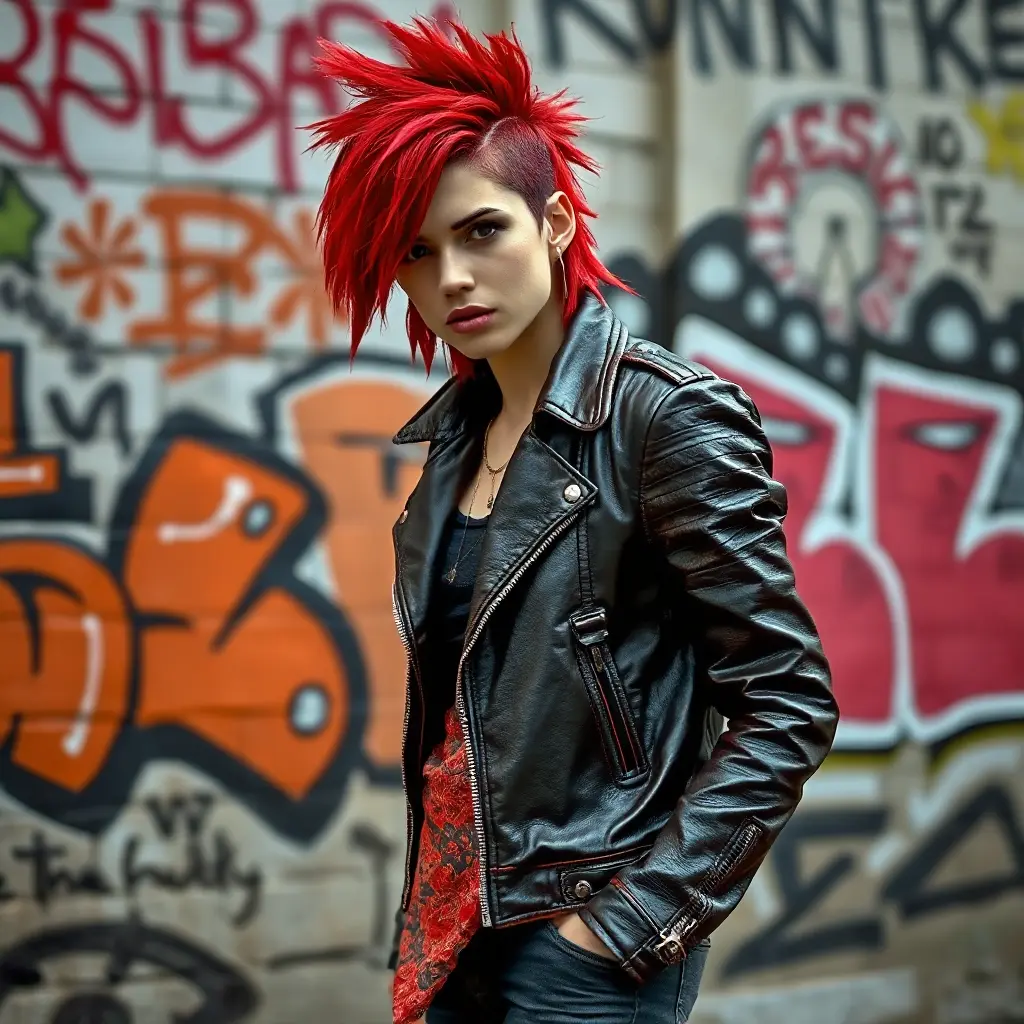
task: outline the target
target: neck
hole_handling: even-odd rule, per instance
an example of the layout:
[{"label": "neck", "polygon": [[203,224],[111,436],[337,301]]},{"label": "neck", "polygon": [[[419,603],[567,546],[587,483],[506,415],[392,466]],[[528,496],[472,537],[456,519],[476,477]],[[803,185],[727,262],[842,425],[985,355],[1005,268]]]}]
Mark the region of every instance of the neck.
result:
[{"label": "neck", "polygon": [[489,359],[488,363],[501,392],[502,398],[501,415],[514,423],[524,425],[531,421],[539,396],[548,376],[553,359],[564,339],[561,302],[553,295],[526,331],[505,351]]}]

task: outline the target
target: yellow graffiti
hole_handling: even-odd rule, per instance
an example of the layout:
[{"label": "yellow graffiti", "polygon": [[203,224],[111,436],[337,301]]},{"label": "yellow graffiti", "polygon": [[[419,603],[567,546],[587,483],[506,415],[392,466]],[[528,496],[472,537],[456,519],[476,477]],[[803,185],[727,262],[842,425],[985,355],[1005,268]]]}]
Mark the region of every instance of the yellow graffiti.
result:
[{"label": "yellow graffiti", "polygon": [[1006,96],[1001,109],[990,107],[978,102],[971,102],[968,106],[968,113],[985,137],[988,147],[986,163],[988,172],[993,175],[1012,174],[1019,182],[1024,182],[1024,91],[1017,91]]}]

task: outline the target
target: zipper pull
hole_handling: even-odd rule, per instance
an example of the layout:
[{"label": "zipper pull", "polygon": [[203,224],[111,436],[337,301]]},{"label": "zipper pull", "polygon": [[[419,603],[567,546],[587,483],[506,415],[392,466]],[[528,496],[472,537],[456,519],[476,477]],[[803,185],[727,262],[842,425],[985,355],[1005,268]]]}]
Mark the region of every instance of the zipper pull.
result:
[{"label": "zipper pull", "polygon": [[586,647],[592,648],[608,639],[609,634],[607,626],[607,615],[604,608],[599,607],[591,611],[577,611],[570,618],[570,624],[577,641]]},{"label": "zipper pull", "polygon": [[655,953],[668,965],[672,965],[685,959],[685,950],[683,944],[683,939],[698,923],[695,918],[684,917],[673,925],[662,930],[659,934],[661,941],[654,946]]}]

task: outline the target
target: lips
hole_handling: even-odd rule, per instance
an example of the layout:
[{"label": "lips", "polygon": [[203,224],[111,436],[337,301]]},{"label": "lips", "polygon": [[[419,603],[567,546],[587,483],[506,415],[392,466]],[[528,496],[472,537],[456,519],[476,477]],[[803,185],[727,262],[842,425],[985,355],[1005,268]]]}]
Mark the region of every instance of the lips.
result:
[{"label": "lips", "polygon": [[478,305],[471,305],[454,310],[448,317],[447,322],[449,325],[468,320],[494,312],[491,308]]}]

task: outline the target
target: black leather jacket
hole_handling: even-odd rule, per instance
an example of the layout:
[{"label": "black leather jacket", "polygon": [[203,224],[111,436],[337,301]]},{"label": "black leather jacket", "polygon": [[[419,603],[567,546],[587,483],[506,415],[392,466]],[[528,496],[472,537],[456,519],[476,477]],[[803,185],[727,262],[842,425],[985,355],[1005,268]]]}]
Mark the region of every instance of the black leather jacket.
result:
[{"label": "black leather jacket", "polygon": [[[827,664],[812,620],[796,593],[783,533],[785,489],[771,478],[772,456],[753,404],[737,386],[650,343],[633,340],[609,309],[590,297],[570,325],[528,428],[508,465],[483,542],[455,701],[468,742],[478,851],[481,910],[485,926],[509,926],[560,911],[577,911],[638,982],[680,959],[730,913],[801,797],[802,788],[830,749],[838,718]],[[403,764],[408,803],[408,848],[402,908],[407,908],[422,816],[424,678],[420,666],[433,564],[445,518],[479,459],[481,427],[497,409],[498,391],[486,368],[467,384],[448,381],[395,437],[395,444],[430,441],[423,473],[395,526],[395,618],[410,656]]]}]

